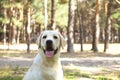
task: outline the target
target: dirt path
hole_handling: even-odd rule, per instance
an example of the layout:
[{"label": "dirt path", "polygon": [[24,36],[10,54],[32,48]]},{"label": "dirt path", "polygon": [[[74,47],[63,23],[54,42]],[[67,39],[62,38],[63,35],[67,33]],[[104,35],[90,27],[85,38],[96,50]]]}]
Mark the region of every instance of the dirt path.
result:
[{"label": "dirt path", "polygon": [[88,57],[86,58],[70,58],[66,59],[68,58],[63,58],[61,59],[63,67],[64,66],[72,66],[78,68],[83,71],[92,72],[96,72],[97,70],[97,72],[104,68],[107,69],[113,70],[116,71],[120,71],[120,58],[118,57],[89,57],[91,58]]},{"label": "dirt path", "polygon": [[[115,70],[119,70],[120,72],[120,58],[118,57],[89,57],[85,58],[61,58],[62,65],[66,67],[70,66],[69,67],[69,69],[71,65],[72,66],[71,69],[73,66],[78,68],[84,71],[85,70],[89,69],[91,71],[98,70],[102,68],[109,68]],[[0,68],[5,67],[28,67],[32,64],[33,58],[28,58],[12,57],[3,57],[1,58],[0,59]]]}]

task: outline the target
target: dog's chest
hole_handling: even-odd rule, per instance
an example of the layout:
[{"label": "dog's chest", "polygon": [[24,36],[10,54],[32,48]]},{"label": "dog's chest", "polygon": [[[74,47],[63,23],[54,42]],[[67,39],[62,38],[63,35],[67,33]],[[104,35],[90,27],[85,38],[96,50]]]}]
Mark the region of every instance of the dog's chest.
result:
[{"label": "dog's chest", "polygon": [[57,68],[47,67],[43,67],[45,68],[42,68],[41,72],[41,76],[43,80],[58,80],[61,76],[62,70]]},{"label": "dog's chest", "polygon": [[36,73],[32,74],[36,76],[35,78],[37,78],[33,80],[63,80],[60,78],[63,78],[63,74],[61,64],[59,60],[49,60],[51,59],[47,60],[43,59],[43,56],[42,58],[39,54],[38,57],[37,56],[34,62],[32,70],[33,69],[32,71]]}]

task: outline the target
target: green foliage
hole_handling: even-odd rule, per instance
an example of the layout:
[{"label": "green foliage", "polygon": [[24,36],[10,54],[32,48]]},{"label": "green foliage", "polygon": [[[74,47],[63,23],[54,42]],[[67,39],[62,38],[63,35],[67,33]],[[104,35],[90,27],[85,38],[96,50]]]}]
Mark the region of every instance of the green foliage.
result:
[{"label": "green foliage", "polygon": [[113,24],[113,25],[117,31],[118,27],[119,29],[120,27],[118,24]]},{"label": "green foliage", "polygon": [[[56,25],[57,25],[63,28],[67,26],[68,20],[68,0],[55,0],[56,6],[55,19]],[[32,20],[30,21],[35,21],[35,22],[40,24],[44,24],[44,10],[43,6],[44,0],[29,0],[30,2],[31,14],[31,18]],[[3,8],[7,9],[8,12],[9,10],[9,9],[11,6],[15,9],[17,10],[18,8],[18,10],[24,8],[27,2],[27,0],[16,0],[12,2],[4,0],[2,0],[1,3]],[[18,20],[16,16],[15,15],[13,19],[12,17],[12,20],[13,24],[17,27],[22,27],[23,21],[21,22]],[[0,22],[4,23],[5,24],[11,23],[10,22],[10,17],[8,13],[7,14],[6,16],[8,16],[4,18],[0,17]],[[50,20],[51,8],[51,1],[48,1],[47,7],[48,9],[48,24]],[[16,11],[15,13],[21,15],[20,13]],[[1,13],[4,14],[3,12]],[[6,15],[2,15],[4,16]]]},{"label": "green foliage", "polygon": [[16,18],[12,18],[12,22],[13,22],[15,26],[21,28],[22,26],[22,22],[21,22],[17,19]]},{"label": "green foliage", "polygon": [[[35,22],[40,24],[44,24],[44,10],[43,3],[44,5],[44,0],[15,0],[12,2],[11,2],[8,0],[1,0],[0,3],[1,10],[0,17],[0,22],[4,24],[8,24],[10,23],[10,19],[11,15],[10,17],[9,12],[11,5],[14,8],[15,12],[15,14],[20,16],[21,15],[19,11],[20,10],[26,8],[27,4],[27,1],[29,1],[30,5],[29,7],[31,8],[31,21],[35,21]],[[56,25],[60,26],[62,28],[66,28],[68,24],[68,4],[69,0],[55,0],[55,19]],[[85,13],[85,18],[86,22],[89,22],[89,20],[87,21],[86,18],[87,20],[90,14],[91,16],[89,17],[94,17],[95,7],[96,4],[94,3],[97,1],[93,0],[81,0],[81,4],[79,5],[79,9],[83,7],[83,13]],[[118,6],[114,1],[112,8],[112,13],[111,17],[114,21],[115,19],[119,20],[120,18],[120,13],[119,15],[120,11]],[[23,20],[19,21],[18,18],[18,16],[11,16],[14,17],[12,20],[15,27],[19,27],[21,28],[24,22]],[[100,16],[101,14],[101,20],[100,24],[102,27],[100,28],[104,29],[106,20],[104,14],[104,10],[102,5],[101,7],[101,11]],[[50,23],[51,13],[51,0],[48,0],[47,4],[48,16],[48,23]],[[117,29],[120,24],[114,23],[113,22],[113,27],[114,25]],[[5,9],[7,10],[7,14],[5,17],[4,10]],[[27,10],[23,10],[25,14],[26,13],[27,13]],[[85,26],[90,25],[86,23]],[[77,0],[75,4],[77,5]],[[23,14],[24,17],[26,15],[24,14]],[[103,3],[102,4],[103,6]],[[119,9],[116,9],[117,8]]]},{"label": "green foliage", "polygon": [[113,12],[111,17],[114,19],[120,19],[120,10],[118,10],[119,11],[115,11],[114,14]]},{"label": "green foliage", "polygon": [[2,0],[2,6],[5,8],[9,8],[10,6],[10,2],[8,0],[4,0],[3,2]]},{"label": "green foliage", "polygon": [[43,24],[44,20],[44,15],[43,17],[42,12],[36,12],[32,17],[34,20],[35,18],[36,23]]},{"label": "green foliage", "polygon": [[[66,1],[64,4],[59,3],[59,0],[56,0],[55,16],[55,20],[56,24],[63,28],[63,27],[67,26],[68,20],[68,5],[67,0]],[[38,1],[40,0],[35,0],[31,5],[33,10],[35,10],[35,12],[32,16],[32,19],[35,19],[36,22],[40,24],[44,24],[44,14],[43,16],[44,12],[43,5],[43,0]],[[51,6],[50,8],[51,4],[51,1],[48,1],[48,8],[47,6],[48,10],[48,24],[50,20],[50,16],[51,12],[50,13],[51,9]]]},{"label": "green foliage", "polygon": [[119,28],[120,28],[119,19],[120,21],[120,10],[117,10],[113,12],[111,16],[111,17],[114,21],[113,26],[116,30]]},{"label": "green foliage", "polygon": [[57,24],[61,27],[62,27],[62,28],[67,26],[68,22],[68,3],[66,4],[57,4],[56,13],[55,17],[56,15],[55,19]]},{"label": "green foliage", "polygon": [[33,0],[32,4],[31,2],[31,7],[39,11],[41,10],[42,7],[43,9],[43,0]]},{"label": "green foliage", "polygon": [[23,7],[22,3],[20,3],[16,2],[14,5],[14,7],[20,8],[24,8]]},{"label": "green foliage", "polygon": [[11,21],[10,20],[9,18],[0,18],[0,22],[2,22],[3,24],[7,24]]}]

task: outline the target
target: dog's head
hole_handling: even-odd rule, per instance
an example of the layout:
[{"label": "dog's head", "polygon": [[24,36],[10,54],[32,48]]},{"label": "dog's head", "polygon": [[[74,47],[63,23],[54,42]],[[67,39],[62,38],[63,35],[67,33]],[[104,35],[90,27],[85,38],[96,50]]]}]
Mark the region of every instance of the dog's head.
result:
[{"label": "dog's head", "polygon": [[45,30],[47,31],[43,31],[39,37],[37,41],[38,43],[38,49],[39,47],[42,51],[43,50],[45,56],[48,57],[52,57],[58,53],[61,47],[63,48],[65,46],[66,42],[64,38],[63,37],[59,32],[50,30]]}]

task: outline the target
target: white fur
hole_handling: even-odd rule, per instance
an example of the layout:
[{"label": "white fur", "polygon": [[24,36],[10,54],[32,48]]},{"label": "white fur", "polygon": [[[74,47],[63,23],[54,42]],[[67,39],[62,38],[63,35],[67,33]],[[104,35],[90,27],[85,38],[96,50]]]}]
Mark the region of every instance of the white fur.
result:
[{"label": "white fur", "polygon": [[[28,71],[24,77],[24,79],[22,80],[63,80],[63,73],[60,60],[59,59],[60,54],[59,52],[60,48],[64,46],[65,45],[65,41],[63,37],[62,38],[61,34],[55,31],[53,31],[47,30],[49,31],[45,31],[39,36],[41,37],[39,37],[37,42],[38,42],[39,49],[38,52],[39,52],[36,56],[31,67],[30,67]],[[46,40],[51,40],[53,41],[53,45],[54,49],[57,49],[58,47],[58,51],[53,57],[49,58],[45,56],[47,55],[45,55],[43,49],[45,49]],[[47,38],[45,39],[43,39],[44,34],[45,35],[47,35]],[[58,37],[58,39],[54,39],[53,37],[54,35]]]}]

